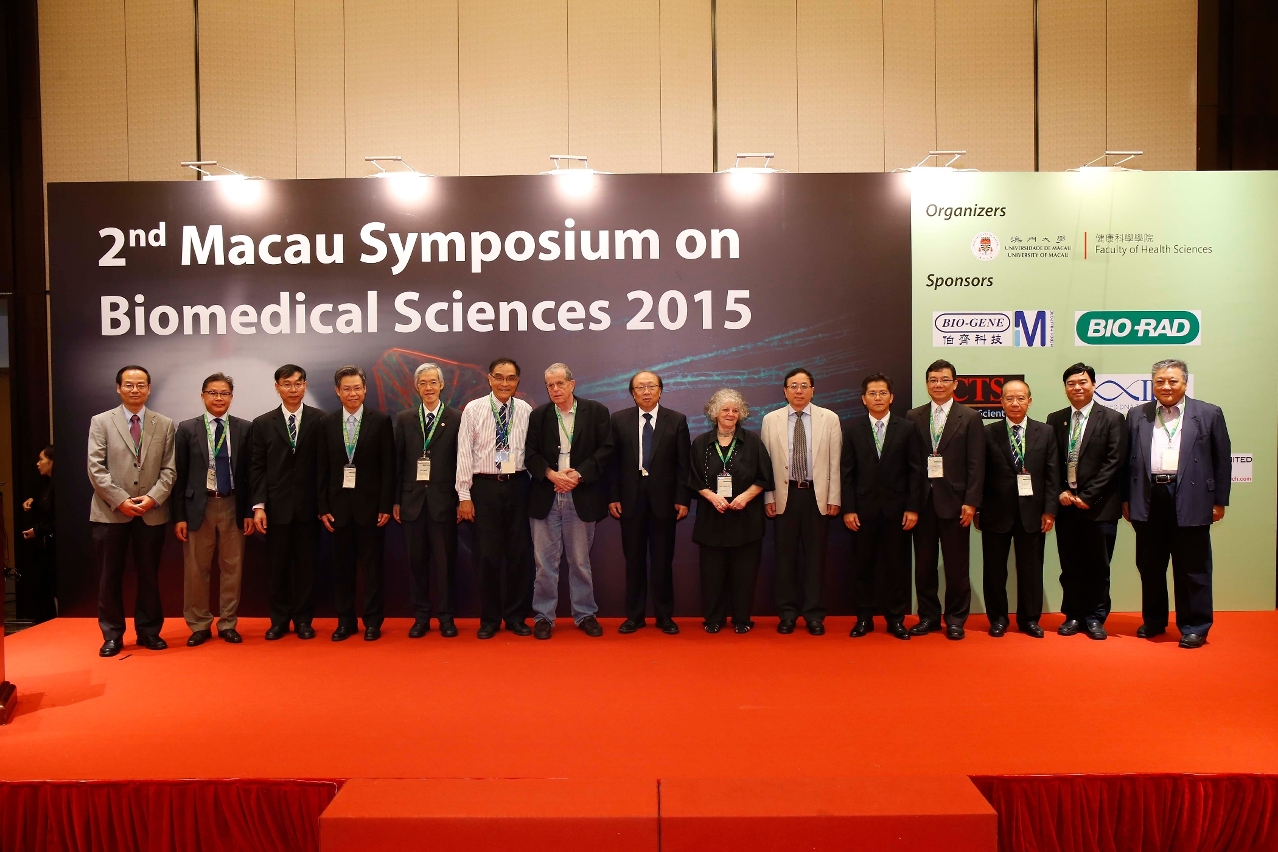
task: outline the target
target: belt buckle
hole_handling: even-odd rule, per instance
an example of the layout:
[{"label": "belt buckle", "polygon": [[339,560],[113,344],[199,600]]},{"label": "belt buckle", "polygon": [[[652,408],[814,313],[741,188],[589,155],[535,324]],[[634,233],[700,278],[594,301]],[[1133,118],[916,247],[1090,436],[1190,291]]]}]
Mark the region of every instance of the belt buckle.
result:
[{"label": "belt buckle", "polygon": [[497,481],[502,482],[509,481],[513,474],[507,474],[497,473],[496,476]]},{"label": "belt buckle", "polygon": [[811,481],[804,480],[806,481],[798,481],[796,484],[797,488],[802,489],[808,489],[812,487]]}]

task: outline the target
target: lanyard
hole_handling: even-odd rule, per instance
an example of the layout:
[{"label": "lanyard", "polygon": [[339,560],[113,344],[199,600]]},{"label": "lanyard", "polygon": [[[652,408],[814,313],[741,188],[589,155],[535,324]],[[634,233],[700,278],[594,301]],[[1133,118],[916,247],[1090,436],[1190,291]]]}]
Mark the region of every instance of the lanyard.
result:
[{"label": "lanyard", "polygon": [[1018,439],[1015,433],[1015,426],[1009,426],[1008,429],[1009,436],[1014,453],[1019,461],[1023,470],[1025,466],[1025,450],[1024,435]]},{"label": "lanyard", "polygon": [[734,435],[733,439],[728,448],[726,456],[716,437],[714,444],[716,451],[725,470],[726,471],[735,451],[739,439]]},{"label": "lanyard", "polygon": [[1179,431],[1184,419],[1183,414],[1176,419],[1176,429],[1168,429],[1166,422],[1163,418],[1161,405],[1156,416],[1159,425],[1167,435],[1169,447],[1174,437]]},{"label": "lanyard", "polygon": [[1072,456],[1075,454],[1089,415],[1083,415],[1079,411],[1075,413],[1080,415],[1072,425],[1069,436],[1068,450],[1068,454]]},{"label": "lanyard", "polygon": [[[872,433],[877,452],[881,457],[881,453],[885,439],[885,425],[881,420],[876,423],[872,422]],[[884,426],[881,432],[879,426]]]},{"label": "lanyard", "polygon": [[424,404],[419,406],[419,420],[423,435],[423,456],[425,456],[435,433],[442,419],[442,409],[439,415],[433,415],[434,419],[429,433],[426,432],[425,423],[425,411]]},{"label": "lanyard", "polygon": [[568,439],[569,447],[571,448],[575,431],[575,417],[577,410],[577,402],[575,399],[570,413],[574,420],[574,426],[572,432],[567,431],[559,406],[555,405],[555,412],[561,433]]},{"label": "lanyard", "polygon": [[939,443],[943,433],[944,424],[940,432],[936,431],[934,416],[936,410],[936,406],[929,406],[929,426],[933,448],[933,454],[935,455],[939,447]]},{"label": "lanyard", "polygon": [[285,422],[285,430],[288,436],[290,447],[295,451],[297,445],[296,434],[300,429],[299,425],[300,421],[295,419],[292,431],[288,427],[287,417],[292,417],[296,418],[300,417],[301,410],[299,406],[299,411],[288,413]]},{"label": "lanyard", "polygon": [[353,438],[349,433],[347,425],[347,418],[352,415],[346,414],[343,408],[344,415],[342,422],[342,428],[346,452],[348,457],[348,463],[353,463],[353,456],[357,446],[360,430],[362,427],[362,417],[357,420]]},{"label": "lanyard", "polygon": [[205,413],[204,418],[209,445],[211,449],[209,460],[209,465],[210,469],[215,468],[215,460],[223,445],[225,445],[229,432],[228,424],[224,424],[222,437],[215,445],[209,416]]},{"label": "lanyard", "polygon": [[[497,448],[509,447],[510,423],[510,417],[512,413],[508,407],[507,419],[504,423],[499,413],[498,407],[495,402],[495,397],[490,393],[488,398],[492,412],[496,424],[495,435]],[[508,399],[507,405],[511,404]]]},{"label": "lanyard", "polygon": [[139,467],[141,463],[143,439],[144,437],[144,418],[138,415],[129,415],[132,416],[138,416],[139,434],[138,439],[134,447],[135,462]]}]

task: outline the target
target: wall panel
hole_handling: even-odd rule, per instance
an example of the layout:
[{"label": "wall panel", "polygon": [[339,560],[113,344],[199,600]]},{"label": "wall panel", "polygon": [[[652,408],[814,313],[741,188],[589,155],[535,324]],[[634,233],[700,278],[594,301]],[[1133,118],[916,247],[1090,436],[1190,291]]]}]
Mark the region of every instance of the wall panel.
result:
[{"label": "wall panel", "polygon": [[707,172],[713,168],[713,81],[710,0],[665,0],[660,3],[660,24],[661,132],[662,170],[666,172]]},{"label": "wall panel", "polygon": [[936,148],[936,40],[934,0],[886,0],[883,5],[884,75],[884,168],[888,171],[916,164],[931,150]]},{"label": "wall panel", "polygon": [[1100,155],[1106,148],[1106,0],[1039,0],[1039,105],[1040,171],[1059,171],[1077,167]]},{"label": "wall panel", "polygon": [[129,180],[195,179],[195,172],[179,165],[181,161],[197,159],[194,43],[195,21],[193,4],[165,2],[161,0],[125,0],[129,162]]},{"label": "wall panel", "polygon": [[297,129],[296,158],[297,178],[319,178],[342,177],[346,175],[345,70],[344,0],[307,0],[295,6],[296,60],[296,115]]},{"label": "wall panel", "polygon": [[884,163],[883,90],[883,37],[882,0],[798,0],[798,105],[799,163],[801,171],[882,171]]},{"label": "wall panel", "polygon": [[[797,0],[720,0],[717,4],[719,169],[731,167],[738,152],[772,152],[777,154],[772,166],[793,171],[799,170],[797,50]],[[762,161],[751,161],[750,165],[762,165]]]}]

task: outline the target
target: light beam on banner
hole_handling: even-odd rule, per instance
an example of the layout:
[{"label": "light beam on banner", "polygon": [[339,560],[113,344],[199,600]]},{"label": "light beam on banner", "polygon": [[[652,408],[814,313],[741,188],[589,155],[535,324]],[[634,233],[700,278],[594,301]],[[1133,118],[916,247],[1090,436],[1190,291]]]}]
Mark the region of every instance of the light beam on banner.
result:
[{"label": "light beam on banner", "polygon": [[[540,174],[553,176],[561,193],[570,198],[582,198],[593,193],[597,187],[597,175],[610,173],[598,171],[589,167],[588,156],[559,154],[550,156],[555,168]],[[573,163],[581,163],[574,167]]]},{"label": "light beam on banner", "polygon": [[[911,167],[893,169],[894,173],[906,173],[908,182],[912,190],[919,190],[934,187],[947,179],[949,175],[960,172],[976,172],[978,169],[956,168],[952,164],[962,156],[967,154],[967,150],[932,150],[918,163]],[[938,165],[927,165],[927,161],[935,157]],[[943,155],[951,158],[943,164],[940,164],[940,159]]]},{"label": "light beam on banner", "polygon": [[[248,176],[218,164],[217,160],[204,160],[202,161],[182,161],[179,165],[192,169],[198,173],[198,180],[219,182],[222,197],[231,204],[238,207],[253,207],[260,203],[265,194],[266,186],[264,179],[259,176]],[[223,172],[212,172],[208,169],[217,167]]]},{"label": "light beam on banner", "polygon": [[[370,156],[363,158],[379,170],[375,173],[366,177],[385,180],[393,197],[403,203],[412,203],[421,201],[428,195],[432,187],[432,175],[419,172],[407,164],[401,156]],[[403,166],[403,170],[390,171],[382,166],[382,162],[394,162]]]},{"label": "light beam on banner", "polygon": [[[776,153],[737,153],[734,166],[720,172],[728,175],[728,185],[733,195],[744,198],[754,197],[760,194],[765,185],[765,175],[787,171],[771,167],[770,163]],[[742,159],[760,159],[764,161],[762,166],[741,166]]]}]

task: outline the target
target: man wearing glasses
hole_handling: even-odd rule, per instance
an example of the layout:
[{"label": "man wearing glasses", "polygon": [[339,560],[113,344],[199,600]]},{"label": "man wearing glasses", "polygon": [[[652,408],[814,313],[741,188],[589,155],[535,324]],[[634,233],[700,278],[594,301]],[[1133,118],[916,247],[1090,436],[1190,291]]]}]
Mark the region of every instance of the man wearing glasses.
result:
[{"label": "man wearing glasses", "polygon": [[[783,389],[788,405],[767,414],[761,423],[761,438],[772,461],[774,490],[764,494],[766,516],[776,519],[775,540],[776,552],[775,597],[779,616],[778,633],[791,634],[801,613],[810,635],[824,635],[823,579],[828,536],[828,517],[839,515],[841,483],[840,466],[842,435],[837,414],[812,403],[816,381],[805,367],[791,369],[783,378]],[[799,551],[803,553],[803,571],[800,579]]]},{"label": "man wearing glasses", "polygon": [[914,530],[916,596],[920,621],[909,631],[917,637],[939,630],[943,611],[939,597],[938,557],[943,560],[946,583],[944,615],[947,639],[960,640],[965,637],[964,625],[970,610],[969,544],[971,524],[981,504],[984,482],[986,440],[981,415],[954,400],[957,370],[949,361],[937,360],[926,369],[926,379],[929,402],[910,411],[907,416],[913,421],[924,443],[926,484],[918,522]]},{"label": "man wearing glasses", "polygon": [[241,644],[242,638],[236,629],[245,539],[254,529],[248,487],[250,422],[228,414],[233,398],[233,378],[219,372],[206,377],[200,394],[206,413],[178,424],[175,441],[177,499],[173,501],[174,533],[184,546],[184,617],[192,633],[186,644],[194,648],[210,639],[213,617],[209,608],[209,582],[215,547],[219,564],[219,598],[218,637],[231,644]]},{"label": "man wearing glasses", "polygon": [[467,404],[462,413],[458,437],[456,489],[459,500],[458,517],[475,523],[475,540],[479,558],[481,616],[477,638],[490,639],[496,635],[504,619],[507,629],[519,636],[532,635],[526,620],[531,601],[531,535],[528,514],[529,477],[525,467],[524,453],[531,407],[514,396],[519,384],[520,366],[511,358],[498,358],[489,365],[488,377],[491,393]]}]

